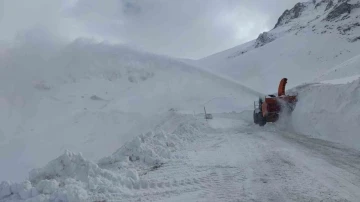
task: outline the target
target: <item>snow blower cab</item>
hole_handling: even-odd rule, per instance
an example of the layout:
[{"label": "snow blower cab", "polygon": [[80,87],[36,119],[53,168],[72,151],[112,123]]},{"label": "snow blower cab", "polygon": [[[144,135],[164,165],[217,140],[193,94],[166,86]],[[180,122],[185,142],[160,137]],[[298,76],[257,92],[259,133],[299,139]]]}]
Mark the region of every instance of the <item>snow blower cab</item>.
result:
[{"label": "snow blower cab", "polygon": [[269,95],[264,98],[259,98],[259,99],[258,103],[254,102],[254,110],[253,115],[254,123],[263,126],[268,122],[275,122],[279,119],[280,113],[290,113],[294,110],[297,100],[297,96],[295,96],[285,95],[285,87],[287,83],[287,78],[283,78],[280,82],[278,90],[278,94],[277,96],[273,95]]}]

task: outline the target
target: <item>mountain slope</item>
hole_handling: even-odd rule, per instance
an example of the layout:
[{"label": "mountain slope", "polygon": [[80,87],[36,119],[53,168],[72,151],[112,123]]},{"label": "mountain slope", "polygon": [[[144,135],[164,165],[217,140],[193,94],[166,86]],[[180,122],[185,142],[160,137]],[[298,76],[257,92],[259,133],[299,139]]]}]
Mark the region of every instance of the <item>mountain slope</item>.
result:
[{"label": "mountain slope", "polygon": [[[260,34],[257,39],[217,54],[215,54],[194,62],[198,66],[211,69],[211,70],[221,74],[226,75],[258,91],[271,93],[276,90],[279,80],[283,77],[289,78],[289,87],[293,87],[304,82],[314,81],[319,77],[325,78],[325,74],[331,69],[345,61],[350,59],[360,54],[359,46],[360,28],[359,20],[360,16],[360,1],[354,0],[349,1],[337,0],[314,0],[303,3],[298,3],[290,10],[285,11],[281,16],[275,26],[271,31]],[[347,74],[360,74],[360,68],[354,68]],[[342,74],[331,78],[340,78]]]},{"label": "mountain slope", "polygon": [[112,153],[135,135],[148,131],[164,120],[164,116],[169,110],[176,111],[186,111],[192,114],[202,112],[205,105],[209,112],[224,112],[239,111],[250,106],[257,93],[234,82],[230,82],[201,70],[169,58],[154,55],[134,50],[124,46],[96,43],[86,40],[77,40],[71,44],[57,48],[46,47],[42,50],[32,46],[21,46],[6,49],[6,58],[1,65],[0,81],[2,88],[0,96],[0,146],[1,170],[0,179],[20,180],[24,179],[27,172],[34,168],[42,166],[68,149],[74,152],[82,152],[85,158],[96,160]]}]

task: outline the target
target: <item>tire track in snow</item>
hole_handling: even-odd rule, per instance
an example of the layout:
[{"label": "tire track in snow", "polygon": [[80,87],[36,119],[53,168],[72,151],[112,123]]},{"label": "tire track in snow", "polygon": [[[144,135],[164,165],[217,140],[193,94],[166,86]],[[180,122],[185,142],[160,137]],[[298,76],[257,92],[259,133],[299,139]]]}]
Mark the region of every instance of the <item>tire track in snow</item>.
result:
[{"label": "tire track in snow", "polygon": [[[250,128],[250,130],[260,130],[254,136],[261,136],[265,142],[269,142],[275,149],[269,153],[268,149],[263,151],[267,160],[267,166],[272,165],[277,176],[283,175],[280,179],[281,192],[291,200],[296,201],[302,201],[306,200],[317,201],[323,200],[328,201],[354,201],[359,198],[360,188],[358,181],[359,175],[354,175],[353,174],[356,169],[359,174],[359,168],[358,160],[352,159],[354,155],[354,150],[344,148],[334,143],[306,137],[302,135],[288,134],[272,126],[262,129]],[[342,164],[343,160],[347,163]],[[348,164],[351,164],[350,170]]]}]

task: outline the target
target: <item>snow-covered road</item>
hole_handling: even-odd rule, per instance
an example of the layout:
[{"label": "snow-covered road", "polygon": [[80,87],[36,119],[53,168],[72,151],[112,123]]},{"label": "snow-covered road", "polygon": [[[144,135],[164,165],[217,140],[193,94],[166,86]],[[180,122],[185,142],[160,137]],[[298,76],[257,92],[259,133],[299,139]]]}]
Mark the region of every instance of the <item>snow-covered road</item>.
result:
[{"label": "snow-covered road", "polygon": [[358,201],[360,197],[360,152],[343,146],[322,140],[314,139],[301,135],[283,131],[274,125],[268,125],[262,129],[234,114],[221,115],[219,114],[207,123],[199,117],[198,121],[204,122],[209,126],[204,135],[197,138],[185,147],[175,152],[176,157],[164,164],[151,170],[139,172],[140,178],[150,183],[139,189],[134,189],[131,193],[115,195],[111,200],[118,201],[278,201]]}]

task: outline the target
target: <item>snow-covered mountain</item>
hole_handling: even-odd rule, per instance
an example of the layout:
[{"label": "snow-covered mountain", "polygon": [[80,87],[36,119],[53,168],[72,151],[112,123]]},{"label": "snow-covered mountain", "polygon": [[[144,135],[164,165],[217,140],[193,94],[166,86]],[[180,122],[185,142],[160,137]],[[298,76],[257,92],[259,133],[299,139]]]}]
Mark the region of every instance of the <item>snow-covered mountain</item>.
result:
[{"label": "snow-covered mountain", "polygon": [[[262,34],[255,40],[197,61],[177,60],[140,51],[121,45],[113,45],[80,39],[66,45],[35,41],[10,47],[0,47],[0,202],[20,201],[195,201],[355,201],[359,198],[360,178],[359,146],[360,114],[360,39],[360,2],[350,0],[314,0],[304,3],[297,3],[293,9],[285,11],[271,31]],[[291,117],[282,115],[279,121],[261,128],[254,124],[252,119],[253,101],[264,93],[276,91],[279,80],[287,76],[292,91],[298,94],[299,100]],[[214,119],[205,121],[203,111],[205,106],[208,113],[214,114]],[[200,69],[185,63],[196,64]]]},{"label": "snow-covered mountain", "polygon": [[[291,9],[284,12],[279,18],[277,23],[271,31],[260,34],[257,39],[233,48],[207,57],[192,63],[230,77],[261,92],[267,93],[276,91],[277,84],[282,77],[289,77],[289,86],[292,87],[307,81],[315,81],[360,75],[360,62],[358,59],[360,52],[359,46],[360,40],[360,1],[356,0],[313,0],[303,3],[298,3]],[[342,63],[350,59],[354,64],[345,67]]]}]

